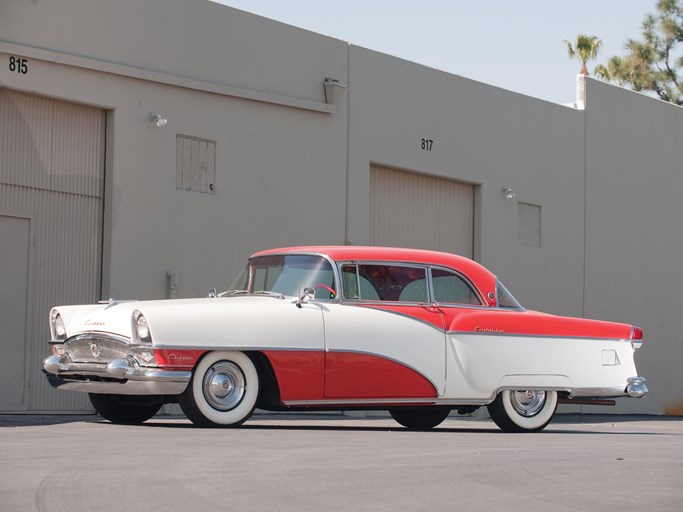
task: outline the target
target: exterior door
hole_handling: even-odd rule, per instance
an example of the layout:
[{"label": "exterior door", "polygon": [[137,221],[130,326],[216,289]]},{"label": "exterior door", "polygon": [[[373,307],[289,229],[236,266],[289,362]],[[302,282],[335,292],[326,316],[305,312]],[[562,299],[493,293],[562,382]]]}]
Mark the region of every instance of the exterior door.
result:
[{"label": "exterior door", "polygon": [[[92,410],[87,395],[80,393],[57,392],[50,387],[40,369],[42,361],[50,354],[48,320],[50,308],[55,305],[93,303],[100,299],[100,286],[105,148],[105,110],[0,88],[0,215],[6,214],[0,227],[0,295],[4,305],[0,309],[0,354],[4,367],[0,374],[0,411],[13,411],[21,404],[33,412]],[[20,400],[19,389],[6,387],[10,383],[20,382],[25,394]],[[29,222],[30,217],[31,245],[27,241]]]},{"label": "exterior door", "polygon": [[473,258],[474,224],[474,186],[466,183],[372,165],[370,169],[370,241],[371,245],[405,247],[436,250],[462,255],[469,258]]},{"label": "exterior door", "polygon": [[25,385],[26,379],[25,373],[28,305],[30,245],[30,219],[0,214],[0,354],[2,354],[3,368],[0,372],[0,409],[9,411],[25,409],[26,405]]}]

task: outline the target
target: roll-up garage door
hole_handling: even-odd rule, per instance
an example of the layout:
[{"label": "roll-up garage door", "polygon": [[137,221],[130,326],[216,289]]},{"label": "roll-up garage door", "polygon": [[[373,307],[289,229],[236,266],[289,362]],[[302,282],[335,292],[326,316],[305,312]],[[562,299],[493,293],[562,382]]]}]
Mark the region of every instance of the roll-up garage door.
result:
[{"label": "roll-up garage door", "polygon": [[370,240],[373,245],[418,248],[444,251],[473,258],[474,220],[474,186],[456,181],[372,165],[370,171]]},{"label": "roll-up garage door", "polygon": [[92,303],[99,299],[100,289],[104,171],[105,111],[98,109],[0,88],[0,245],[5,262],[0,266],[0,282],[12,284],[0,299],[12,304],[0,310],[0,359],[12,361],[11,379],[15,385],[0,386],[0,411],[81,411],[90,409],[86,394],[55,391],[50,388],[40,370],[42,360],[49,354],[48,312],[51,306],[58,304]]}]

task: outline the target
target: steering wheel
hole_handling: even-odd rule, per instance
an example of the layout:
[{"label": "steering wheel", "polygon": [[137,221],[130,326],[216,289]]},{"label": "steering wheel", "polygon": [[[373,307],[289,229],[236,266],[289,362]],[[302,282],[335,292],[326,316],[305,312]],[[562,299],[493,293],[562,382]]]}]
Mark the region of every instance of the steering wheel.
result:
[{"label": "steering wheel", "polygon": [[327,290],[331,293],[333,299],[334,298],[336,297],[336,293],[334,289],[333,290],[330,286],[323,284],[316,284],[313,288],[316,290],[320,288],[323,288]]}]

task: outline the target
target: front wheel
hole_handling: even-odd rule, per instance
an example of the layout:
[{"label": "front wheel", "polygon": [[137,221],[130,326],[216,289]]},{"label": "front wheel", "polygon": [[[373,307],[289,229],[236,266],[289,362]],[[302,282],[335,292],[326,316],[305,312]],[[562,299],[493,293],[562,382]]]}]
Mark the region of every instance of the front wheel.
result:
[{"label": "front wheel", "polygon": [[196,425],[208,427],[222,426],[231,427],[240,425],[250,417],[255,407],[259,391],[259,381],[257,371],[251,359],[245,353],[228,351],[211,352],[204,356],[195,369],[191,380],[187,388],[179,397],[179,404],[185,415]]},{"label": "front wheel", "polygon": [[403,426],[410,429],[423,430],[434,428],[443,422],[450,413],[450,408],[444,407],[407,407],[401,408],[390,409],[389,412],[393,419]]},{"label": "front wheel", "polygon": [[487,406],[490,416],[499,428],[506,432],[537,432],[542,430],[551,422],[557,407],[557,391],[521,390],[504,390],[499,393],[494,401]]},{"label": "front wheel", "polygon": [[155,397],[89,393],[89,398],[91,403],[99,415],[113,423],[118,424],[140,424],[154,416],[162,406],[162,401]]}]

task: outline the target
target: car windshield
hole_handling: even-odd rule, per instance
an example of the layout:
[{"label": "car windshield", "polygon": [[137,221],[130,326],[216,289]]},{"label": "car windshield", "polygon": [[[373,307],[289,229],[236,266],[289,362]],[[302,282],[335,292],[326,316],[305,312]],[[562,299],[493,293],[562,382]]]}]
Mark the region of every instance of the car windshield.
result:
[{"label": "car windshield", "polygon": [[329,300],[336,297],[336,288],[333,268],[328,260],[320,256],[312,255],[269,255],[252,258],[234,282],[229,291],[222,295],[230,295],[240,292],[253,294],[257,293],[270,292],[292,297],[300,297],[305,288],[313,288],[315,292],[315,298],[319,300]]}]

